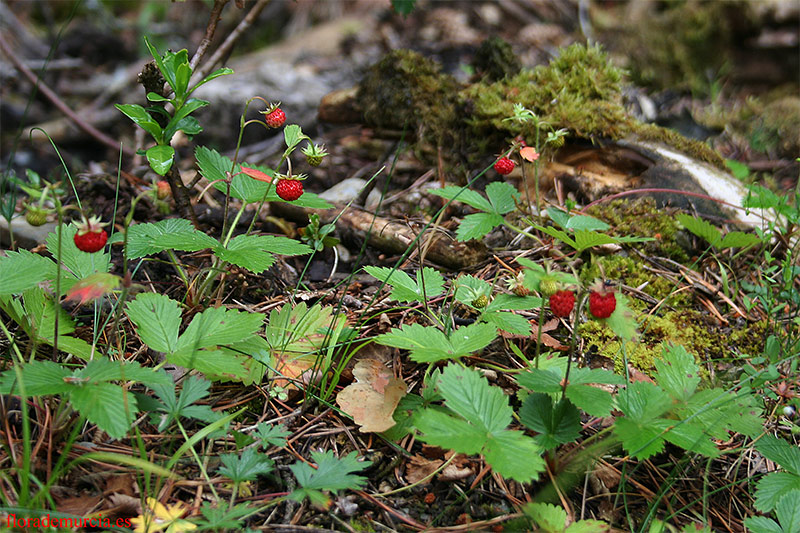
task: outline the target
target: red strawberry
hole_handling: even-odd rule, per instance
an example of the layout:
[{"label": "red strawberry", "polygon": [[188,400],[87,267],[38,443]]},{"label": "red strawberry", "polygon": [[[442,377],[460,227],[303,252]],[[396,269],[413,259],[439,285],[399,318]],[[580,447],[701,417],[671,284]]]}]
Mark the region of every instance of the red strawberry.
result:
[{"label": "red strawberry", "polygon": [[500,175],[506,175],[512,172],[515,166],[514,161],[506,157],[502,157],[494,164],[494,168]]},{"label": "red strawberry", "polygon": [[556,316],[565,318],[569,316],[574,306],[575,300],[575,296],[572,291],[562,290],[551,295],[549,299],[549,303],[552,313]]},{"label": "red strawberry", "polygon": [[106,224],[101,224],[98,217],[93,217],[87,221],[84,216],[83,223],[78,225],[78,230],[75,235],[73,240],[78,249],[84,252],[90,253],[94,253],[102,249],[105,245],[108,239],[108,233],[101,227]]},{"label": "red strawberry", "polygon": [[294,179],[279,179],[276,185],[276,192],[280,198],[286,201],[294,201],[303,195],[303,186],[301,181]]},{"label": "red strawberry", "polygon": [[282,126],[285,122],[286,116],[284,112],[281,108],[277,107],[265,115],[265,121],[268,126],[272,128],[278,128]]},{"label": "red strawberry", "polygon": [[597,318],[608,318],[614,311],[616,307],[616,298],[613,291],[600,290],[602,291],[592,291],[589,296],[589,310],[592,315]]}]

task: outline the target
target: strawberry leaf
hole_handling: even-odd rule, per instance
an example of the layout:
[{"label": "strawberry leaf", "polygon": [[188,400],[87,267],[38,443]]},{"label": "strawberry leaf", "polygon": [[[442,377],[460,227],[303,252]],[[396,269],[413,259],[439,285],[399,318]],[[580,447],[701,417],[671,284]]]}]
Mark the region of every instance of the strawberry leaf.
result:
[{"label": "strawberry leaf", "polygon": [[488,199],[492,206],[492,211],[497,214],[502,215],[506,214],[512,211],[516,208],[516,202],[519,201],[520,196],[516,188],[506,182],[499,181],[490,183],[486,188]]},{"label": "strawberry leaf", "polygon": [[459,241],[465,241],[473,239],[481,239],[484,237],[496,227],[502,224],[504,220],[501,216],[495,213],[474,213],[466,216],[459,225],[456,231],[456,236]]},{"label": "strawberry leaf", "polygon": [[433,268],[425,267],[417,272],[416,281],[403,271],[386,267],[366,266],[365,271],[372,276],[392,286],[390,297],[400,302],[421,302],[440,295],[443,289],[444,280],[441,274]]},{"label": "strawberry leaf", "polygon": [[157,253],[169,249],[187,251],[195,251],[218,246],[219,242],[212,237],[195,229],[189,220],[177,218],[171,218],[152,223],[143,223],[134,225],[129,228],[128,237],[127,254],[130,259],[138,258]]},{"label": "strawberry leaf", "polygon": [[526,398],[519,412],[520,420],[524,425],[538,433],[533,439],[546,450],[555,449],[558,445],[576,441],[580,434],[581,426],[580,414],[578,410],[568,399],[564,398],[554,405],[551,397],[547,394],[533,393]]},{"label": "strawberry leaf", "polygon": [[388,346],[409,350],[411,359],[417,362],[434,362],[442,360],[447,360],[469,355],[484,348],[496,338],[496,329],[493,325],[482,323],[477,323],[455,330],[449,337],[435,327],[427,327],[417,324],[408,324],[399,329],[395,328],[389,332],[378,336],[375,342]]},{"label": "strawberry leaf", "polygon": [[126,311],[129,318],[137,327],[137,333],[144,343],[153,350],[166,353],[172,353],[177,347],[178,333],[181,323],[181,312],[177,302],[165,295],[154,293],[141,293],[126,305]]},{"label": "strawberry leaf", "polygon": [[[474,370],[451,364],[446,367],[439,378],[437,387],[452,415],[433,408],[422,409],[414,418],[414,424],[421,433],[420,438],[424,442],[467,454],[483,453],[487,462],[501,475],[522,482],[533,480],[544,468],[544,462],[540,456],[541,451],[532,439],[519,432],[506,429],[512,419],[513,411],[509,404],[509,399],[500,388],[490,386],[487,379]],[[517,459],[521,454],[527,459],[523,463]]]},{"label": "strawberry leaf", "polygon": [[429,193],[436,195],[449,200],[456,200],[484,212],[489,213],[493,212],[493,206],[489,201],[477,192],[466,188],[454,186],[448,186],[441,189],[428,189]]},{"label": "strawberry leaf", "polygon": [[0,295],[18,294],[36,286],[40,282],[56,274],[56,265],[49,259],[25,250],[21,250],[18,252],[8,251],[6,257],[0,257]]}]

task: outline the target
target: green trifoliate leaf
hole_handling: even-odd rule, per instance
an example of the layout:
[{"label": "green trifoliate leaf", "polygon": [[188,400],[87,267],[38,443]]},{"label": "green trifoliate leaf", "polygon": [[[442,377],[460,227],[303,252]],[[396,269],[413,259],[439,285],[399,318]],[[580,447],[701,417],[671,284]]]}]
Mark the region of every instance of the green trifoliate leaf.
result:
[{"label": "green trifoliate leaf", "polygon": [[534,393],[526,398],[520,410],[520,421],[529,428],[538,433],[534,438],[539,445],[548,450],[555,448],[559,445],[575,441],[580,436],[581,425],[580,414],[578,410],[570,401],[565,398],[554,404],[552,399],[548,394]]},{"label": "green trifoliate leaf", "polygon": [[800,490],[794,489],[782,496],[775,510],[778,521],[784,532],[800,531]]},{"label": "green trifoliate leaf", "polygon": [[501,215],[494,213],[474,213],[466,216],[460,224],[456,232],[457,240],[464,241],[475,239],[482,239],[496,227],[503,224],[504,220]]},{"label": "green trifoliate leaf", "polygon": [[441,189],[428,189],[429,193],[451,200],[455,199],[457,201],[462,202],[474,208],[487,213],[493,213],[493,207],[491,203],[479,193],[470,189],[454,186],[448,186]]},{"label": "green trifoliate leaf", "polygon": [[133,394],[129,393],[119,386],[109,383],[100,383],[89,386],[76,387],[71,390],[69,395],[71,406],[113,438],[123,438],[133,423],[136,410],[136,404]]},{"label": "green trifoliate leaf", "polygon": [[506,182],[493,182],[486,186],[486,191],[489,201],[492,206],[492,211],[497,214],[502,215],[506,214],[516,209],[516,204],[519,200],[519,192],[510,184]]},{"label": "green trifoliate leaf", "polygon": [[400,302],[421,302],[442,294],[444,279],[439,272],[429,267],[425,267],[417,272],[416,281],[403,271],[384,267],[366,266],[365,271],[377,279],[384,281],[392,287],[390,297]]},{"label": "green trifoliate leaf", "polygon": [[722,237],[720,230],[710,223],[697,217],[681,213],[676,215],[676,219],[690,232],[703,239],[713,246],[715,246],[721,241]]},{"label": "green trifoliate leaf", "polygon": [[756,449],[767,458],[776,463],[786,470],[800,477],[800,448],[791,444],[785,440],[768,434],[763,436],[756,444]]},{"label": "green trifoliate leaf", "polygon": [[416,324],[404,325],[401,329],[396,328],[387,333],[376,337],[376,343],[409,350],[411,359],[417,362],[433,362],[466,356],[483,349],[496,338],[496,329],[493,325],[482,323],[477,323],[455,330],[449,337],[435,327],[427,327]]},{"label": "green trifoliate leaf", "polygon": [[782,496],[793,490],[800,490],[800,476],[787,472],[772,472],[761,479],[756,485],[755,499],[754,506],[757,510],[764,512],[770,512],[776,508]]},{"label": "green trifoliate leaf", "polygon": [[[487,379],[474,370],[451,364],[445,368],[438,380],[437,387],[446,405],[456,416],[431,408],[420,411],[414,418],[414,424],[421,433],[420,439],[428,443],[466,454],[483,453],[488,463],[501,475],[523,482],[533,480],[545,467],[540,455],[541,450],[532,439],[519,432],[506,429],[512,418],[513,413],[508,398],[500,388],[490,386]],[[525,457],[524,465],[517,459],[521,454]]]},{"label": "green trifoliate leaf", "polygon": [[513,411],[503,390],[498,387],[491,387],[485,378],[476,371],[456,365],[449,365],[442,374],[438,384],[439,391],[446,401],[446,406],[457,414],[476,425],[485,432],[493,432],[503,430],[511,423]]},{"label": "green trifoliate leaf", "polygon": [[694,360],[694,356],[688,353],[682,345],[671,345],[665,348],[661,358],[654,361],[657,371],[655,378],[658,385],[672,396],[675,400],[686,401],[695,393],[700,382],[699,368]]},{"label": "green trifoliate leaf", "polygon": [[0,295],[19,294],[35,286],[56,273],[56,265],[47,258],[32,253],[26,250],[21,250],[17,252],[8,251],[6,257],[0,257]]},{"label": "green trifoliate leaf", "polygon": [[153,350],[166,353],[173,352],[177,347],[178,334],[181,323],[181,313],[178,303],[165,295],[154,293],[141,293],[126,305],[126,311],[129,318],[137,327],[137,333],[144,343]]},{"label": "green trifoliate leaf", "polygon": [[195,315],[190,323],[178,340],[177,350],[191,348],[195,350],[212,346],[232,344],[242,340],[253,334],[260,329],[265,318],[265,314],[247,312],[219,307],[220,308],[209,308]]},{"label": "green trifoliate leaf", "polygon": [[176,218],[171,218],[152,223],[145,223],[133,225],[129,229],[127,251],[128,257],[133,259],[153,254],[170,249],[186,251],[196,251],[217,246],[219,242],[212,237],[195,229],[189,220]]}]

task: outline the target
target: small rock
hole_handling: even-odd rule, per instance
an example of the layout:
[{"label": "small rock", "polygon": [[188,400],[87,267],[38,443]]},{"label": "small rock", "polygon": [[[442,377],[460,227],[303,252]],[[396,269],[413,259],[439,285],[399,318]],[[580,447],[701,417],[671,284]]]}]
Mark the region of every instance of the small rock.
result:
[{"label": "small rock", "polygon": [[[45,242],[48,234],[55,231],[56,225],[54,222],[46,223],[40,226],[32,226],[26,221],[24,217],[13,218],[10,225],[18,248],[31,249],[38,245]],[[0,217],[0,243],[4,246],[10,246],[10,234],[8,221],[4,218]]]},{"label": "small rock", "polygon": [[347,178],[319,195],[322,198],[330,202],[335,203],[346,204],[357,197],[366,185],[368,183],[364,180],[359,178]]}]

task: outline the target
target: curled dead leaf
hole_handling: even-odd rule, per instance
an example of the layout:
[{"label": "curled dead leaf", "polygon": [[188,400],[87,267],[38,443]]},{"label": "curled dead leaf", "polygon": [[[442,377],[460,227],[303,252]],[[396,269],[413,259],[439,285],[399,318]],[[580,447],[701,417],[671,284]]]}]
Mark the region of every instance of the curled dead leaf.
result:
[{"label": "curled dead leaf", "polygon": [[360,432],[381,432],[387,430],[395,425],[393,414],[399,402],[406,393],[406,385],[404,381],[393,376],[392,372],[379,361],[372,359],[366,359],[356,363],[353,372],[356,382],[349,385],[338,393],[336,401],[345,413],[353,417],[356,424],[360,425]]}]

